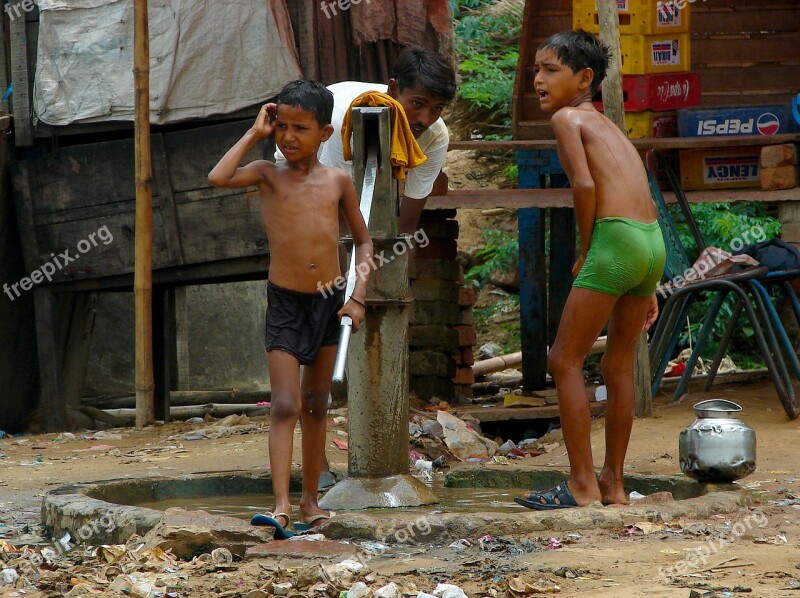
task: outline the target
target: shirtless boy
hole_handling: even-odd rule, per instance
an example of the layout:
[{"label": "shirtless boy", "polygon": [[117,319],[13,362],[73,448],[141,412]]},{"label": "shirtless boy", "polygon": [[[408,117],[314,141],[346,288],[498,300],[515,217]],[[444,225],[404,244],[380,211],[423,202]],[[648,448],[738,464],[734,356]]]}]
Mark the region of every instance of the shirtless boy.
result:
[{"label": "shirtless boy", "polygon": [[[627,503],[623,482],[623,464],[632,428],[634,397],[634,356],[641,331],[651,327],[659,312],[654,292],[664,271],[665,249],[642,160],[632,144],[615,124],[592,107],[591,98],[604,78],[609,60],[609,50],[588,32],[578,30],[558,33],[542,43],[535,57],[535,87],[543,111],[554,112],[551,121],[557,140],[559,158],[571,184],[580,239],[580,256],[573,269],[575,280],[564,309],[555,341],[548,355],[548,366],[556,383],[562,429],[570,465],[569,480],[548,491],[535,491],[515,501],[536,510],[584,506],[599,500],[606,504]],[[600,365],[609,394],[605,418],[606,453],[599,480],[594,471],[590,435],[590,413],[582,371],[586,354],[607,323],[609,341]]]},{"label": "shirtless boy", "polygon": [[[281,534],[291,521],[289,486],[294,430],[299,417],[302,421],[302,457],[303,485],[297,523],[316,526],[331,516],[317,505],[317,488],[325,449],[327,404],[339,336],[341,316],[351,316],[355,333],[363,319],[368,277],[359,275],[350,300],[343,305],[344,291],[325,296],[317,290],[330,285],[342,272],[338,262],[339,216],[341,211],[353,234],[358,271],[368,272],[373,245],[360,211],[352,180],[344,171],[321,164],[317,157],[318,147],[332,135],[333,94],[320,84],[303,80],[287,83],[274,104],[265,104],[252,128],[226,154],[209,174],[209,181],[216,187],[232,188],[258,187],[270,251],[266,340],[272,394],[269,452],[275,502],[272,518]],[[276,165],[268,161],[258,161],[239,167],[249,150],[272,134],[286,160]],[[305,365],[302,382],[299,374],[300,364]]]}]

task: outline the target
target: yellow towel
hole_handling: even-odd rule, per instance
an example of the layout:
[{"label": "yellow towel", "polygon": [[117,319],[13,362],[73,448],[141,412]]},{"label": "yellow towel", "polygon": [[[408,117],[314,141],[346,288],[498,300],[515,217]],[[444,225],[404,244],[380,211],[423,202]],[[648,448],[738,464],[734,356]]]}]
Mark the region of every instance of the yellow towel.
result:
[{"label": "yellow towel", "polygon": [[352,132],[352,107],[389,107],[391,111],[392,133],[390,156],[393,167],[393,178],[401,180],[406,180],[406,170],[421,165],[427,160],[427,156],[421,150],[412,132],[402,105],[390,96],[379,92],[366,92],[357,97],[351,104],[345,116],[342,127],[343,154],[344,160],[352,160],[352,149],[350,143]]}]

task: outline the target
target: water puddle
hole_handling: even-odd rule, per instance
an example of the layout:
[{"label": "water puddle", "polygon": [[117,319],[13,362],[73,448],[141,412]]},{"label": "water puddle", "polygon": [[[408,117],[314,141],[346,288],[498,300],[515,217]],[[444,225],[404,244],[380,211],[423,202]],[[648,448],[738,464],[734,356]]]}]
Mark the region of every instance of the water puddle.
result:
[{"label": "water puddle", "polygon": [[[444,486],[443,479],[439,476],[430,486],[440,500],[438,504],[418,508],[422,512],[428,513],[443,512],[453,513],[498,512],[512,512],[526,509],[513,501],[514,497],[522,494],[526,491],[503,488],[453,488]],[[201,510],[214,514],[236,517],[249,520],[254,514],[270,510],[274,506],[272,493],[246,493],[237,495],[214,495],[202,497],[191,497],[171,498],[155,501],[131,503],[131,505],[160,510],[177,507],[189,510]],[[369,514],[396,513],[396,509],[370,509]],[[290,493],[293,506],[299,503],[301,493]]]}]

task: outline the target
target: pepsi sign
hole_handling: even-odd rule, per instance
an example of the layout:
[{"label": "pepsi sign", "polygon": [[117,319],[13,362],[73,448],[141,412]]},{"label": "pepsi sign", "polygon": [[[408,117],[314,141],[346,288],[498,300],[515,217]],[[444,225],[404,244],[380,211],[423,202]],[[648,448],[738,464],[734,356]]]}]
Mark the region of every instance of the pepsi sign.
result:
[{"label": "pepsi sign", "polygon": [[678,111],[678,127],[680,136],[689,137],[754,135],[763,135],[768,136],[790,132],[796,128],[794,123],[795,119],[789,106],[775,105],[771,106],[748,106],[738,107],[730,106],[714,108],[691,108]]}]

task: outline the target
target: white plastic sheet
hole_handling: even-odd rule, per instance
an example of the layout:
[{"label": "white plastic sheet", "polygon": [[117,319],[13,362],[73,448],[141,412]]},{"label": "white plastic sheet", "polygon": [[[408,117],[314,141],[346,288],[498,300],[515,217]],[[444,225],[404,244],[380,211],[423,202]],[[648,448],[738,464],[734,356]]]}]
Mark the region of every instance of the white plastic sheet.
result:
[{"label": "white plastic sheet", "polygon": [[[275,95],[285,83],[301,76],[292,38],[290,22],[284,0],[149,0],[149,15],[151,66],[151,123],[161,124],[219,114],[228,114],[263,101]],[[134,119],[133,74],[133,0],[39,0],[40,18],[37,65],[34,92],[34,111],[38,120],[50,125]]]}]

